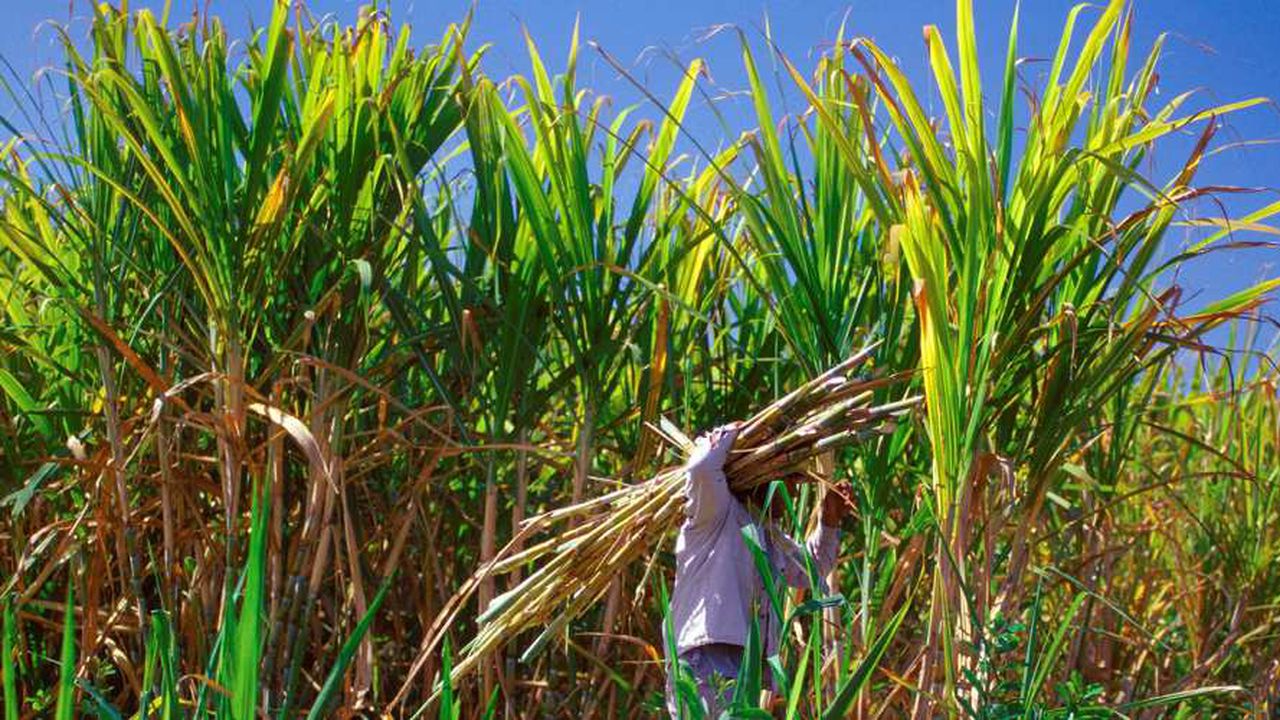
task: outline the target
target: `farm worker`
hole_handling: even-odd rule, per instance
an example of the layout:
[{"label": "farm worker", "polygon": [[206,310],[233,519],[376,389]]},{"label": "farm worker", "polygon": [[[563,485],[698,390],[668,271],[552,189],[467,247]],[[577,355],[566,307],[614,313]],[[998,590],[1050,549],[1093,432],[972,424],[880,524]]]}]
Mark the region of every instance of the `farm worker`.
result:
[{"label": "farm worker", "polygon": [[[837,560],[840,522],[848,510],[847,486],[828,492],[823,499],[820,523],[807,539],[805,548],[778,529],[774,521],[783,502],[776,495],[769,508],[760,508],[765,496],[739,497],[730,490],[723,467],[740,427],[733,424],[714,429],[697,440],[686,467],[686,517],[676,541],[676,574],[670,609],[674,644],[679,659],[688,664],[697,683],[701,699],[710,718],[716,718],[732,696],[730,681],[736,679],[754,616],[759,624],[765,658],[776,654],[782,629],[742,532],[747,527],[761,543],[774,572],[794,588],[810,588],[805,552],[812,557],[819,578],[827,576]],[[680,702],[676,696],[674,678],[667,677],[667,706],[673,717],[678,717]]]}]

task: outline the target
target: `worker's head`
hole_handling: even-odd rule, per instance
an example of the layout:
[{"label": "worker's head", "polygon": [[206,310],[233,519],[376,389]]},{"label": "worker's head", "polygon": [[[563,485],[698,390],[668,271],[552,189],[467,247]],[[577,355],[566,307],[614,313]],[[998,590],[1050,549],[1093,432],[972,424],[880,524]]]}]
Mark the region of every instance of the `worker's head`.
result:
[{"label": "worker's head", "polygon": [[784,516],[786,509],[786,502],[784,498],[784,488],[786,496],[793,499],[798,497],[801,485],[808,477],[802,472],[790,472],[777,478],[775,482],[758,485],[750,491],[739,497],[744,504],[761,510],[763,514],[772,519],[780,519]]}]

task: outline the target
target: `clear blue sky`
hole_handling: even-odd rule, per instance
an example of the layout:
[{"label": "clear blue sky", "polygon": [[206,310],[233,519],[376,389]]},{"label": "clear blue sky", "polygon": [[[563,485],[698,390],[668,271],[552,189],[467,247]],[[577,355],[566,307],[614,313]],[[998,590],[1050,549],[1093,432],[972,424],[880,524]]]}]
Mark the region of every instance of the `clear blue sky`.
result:
[{"label": "clear blue sky", "polygon": [[[847,11],[850,34],[871,36],[899,58],[913,78],[926,79],[921,26],[938,24],[953,49],[954,3],[948,0],[626,0],[478,0],[471,40],[494,44],[484,64],[493,77],[527,70],[521,27],[527,26],[553,69],[561,66],[575,17],[581,16],[583,40],[594,40],[635,72],[660,97],[668,97],[678,78],[671,57],[707,59],[718,91],[741,90],[743,83],[736,38],[729,32],[702,41],[707,29],[724,23],[739,27],[759,41],[767,14],[776,45],[801,68],[832,39]],[[1136,0],[1135,54],[1144,54],[1160,31],[1170,35],[1161,69],[1162,96],[1167,99],[1185,90],[1203,89],[1197,106],[1257,96],[1280,98],[1280,0]],[[83,37],[89,5],[83,0],[52,2],[3,0],[4,23],[0,25],[0,51],[23,77],[60,59],[50,31],[36,31],[42,20],[72,21],[78,37]],[[1226,294],[1245,283],[1280,274],[1280,250],[1268,249],[1200,260],[1179,281],[1202,301]],[[1206,163],[1200,182],[1280,188],[1280,144],[1255,144],[1221,152]],[[1023,0],[1019,54],[1042,59],[1053,54],[1071,0]],[[438,38],[446,24],[461,19],[471,3],[457,0],[396,0],[390,4],[393,20],[412,24],[419,44]],[[975,1],[985,71],[997,78],[1014,0]],[[269,0],[172,0],[174,20],[185,20],[196,6],[222,16],[234,33],[265,22],[271,6]],[[1280,112],[1274,104],[1229,118],[1218,142],[1247,140],[1280,141]],[[620,105],[636,102],[640,96],[592,51],[584,48],[579,74],[581,83],[618,99]],[[352,0],[311,0],[312,12],[351,21],[362,3]],[[750,127],[748,102],[742,98],[719,102],[735,133]],[[1179,140],[1165,147],[1157,159],[1157,177],[1184,157],[1190,141]],[[705,111],[692,126],[701,141],[715,146],[724,135]],[[1254,208],[1277,199],[1272,191],[1231,202],[1232,209]],[[1044,65],[1024,65],[1024,75],[1034,81]],[[163,7],[163,0],[147,0],[130,6]],[[0,101],[3,112],[11,109],[9,101]],[[1081,24],[1094,16],[1087,10]]]}]

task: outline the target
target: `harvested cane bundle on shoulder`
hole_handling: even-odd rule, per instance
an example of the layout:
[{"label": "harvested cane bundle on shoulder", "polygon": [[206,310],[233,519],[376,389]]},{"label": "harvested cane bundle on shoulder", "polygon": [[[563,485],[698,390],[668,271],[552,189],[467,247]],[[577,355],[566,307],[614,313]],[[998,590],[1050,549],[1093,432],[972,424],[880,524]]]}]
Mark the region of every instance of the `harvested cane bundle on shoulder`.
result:
[{"label": "harvested cane bundle on shoulder", "polygon": [[[522,662],[533,656],[606,593],[610,585],[631,563],[653,557],[655,549],[683,522],[685,470],[675,466],[640,484],[630,485],[573,506],[556,509],[526,520],[517,537],[524,542],[536,534],[546,538],[521,550],[514,540],[458,591],[437,620],[423,646],[420,662],[435,648],[482,578],[508,574],[535,561],[542,564],[516,587],[498,597],[479,615],[477,635],[465,646],[462,658],[452,672],[455,680],[522,632],[537,627],[544,629],[522,656]],[[921,399],[915,396],[878,406],[872,405],[876,390],[901,382],[905,376],[855,377],[853,373],[872,355],[872,345],[763,409],[742,424],[725,469],[731,489],[740,494],[801,468],[817,455],[891,431],[896,418],[909,412]],[[669,442],[687,455],[692,440],[665,422],[659,433]]]}]

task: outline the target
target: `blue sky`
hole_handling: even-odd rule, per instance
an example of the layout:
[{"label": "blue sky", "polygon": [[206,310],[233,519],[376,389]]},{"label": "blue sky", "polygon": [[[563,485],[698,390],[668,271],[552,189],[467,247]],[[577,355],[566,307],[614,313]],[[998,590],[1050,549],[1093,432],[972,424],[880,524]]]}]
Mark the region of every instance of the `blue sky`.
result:
[{"label": "blue sky", "polygon": [[[716,91],[730,95],[744,86],[736,37],[725,31],[705,40],[709,28],[725,25],[740,27],[760,45],[766,16],[776,46],[803,69],[832,39],[846,16],[850,34],[870,36],[900,60],[912,78],[926,80],[921,27],[938,24],[953,49],[954,5],[951,0],[784,0],[737,2],[714,0],[478,0],[471,42],[493,44],[484,65],[491,76],[503,76],[527,70],[521,27],[527,26],[552,68],[561,67],[574,19],[580,16],[583,40],[593,40],[624,64],[659,97],[669,97],[678,78],[675,61],[703,57],[709,64]],[[1160,31],[1169,33],[1161,74],[1162,97],[1166,100],[1184,91],[1200,89],[1196,107],[1257,96],[1280,98],[1280,58],[1274,33],[1280,26],[1280,0],[1136,0],[1135,53],[1145,53]],[[60,59],[50,31],[36,29],[44,20],[72,21],[76,37],[84,37],[86,2],[4,2],[4,21],[0,26],[0,51],[23,78]],[[1265,249],[1198,260],[1178,281],[1201,300],[1224,296],[1245,283],[1280,275],[1280,250]],[[1200,174],[1201,183],[1280,188],[1280,144],[1248,144],[1214,155]],[[1019,47],[1022,57],[1051,57],[1072,2],[1065,0],[1023,0]],[[453,0],[396,0],[390,4],[393,20],[412,24],[418,43],[432,42],[448,23],[461,19],[472,3]],[[1014,0],[975,0],[984,69],[991,78],[998,77]],[[271,5],[267,0],[173,0],[173,19],[185,20],[196,6],[223,17],[234,33],[265,22]],[[1218,142],[1280,141],[1280,107],[1273,104],[1228,118]],[[580,83],[616,98],[619,106],[639,101],[641,96],[592,50],[584,49],[579,71]],[[730,97],[717,103],[734,134],[750,128],[748,100]],[[1191,145],[1189,137],[1167,144],[1156,158],[1155,177],[1163,180]],[[311,0],[312,12],[351,21],[361,3],[350,0]],[[690,126],[700,141],[711,146],[726,137],[705,107]],[[1236,211],[1271,203],[1278,194],[1269,191],[1230,201]],[[1044,64],[1025,64],[1023,74],[1033,85]],[[129,3],[133,6],[163,7],[163,0]],[[1081,25],[1095,15],[1086,10]]]}]

